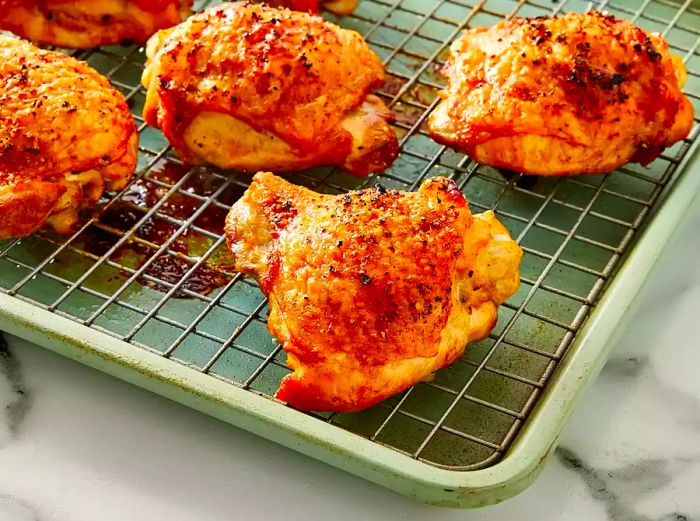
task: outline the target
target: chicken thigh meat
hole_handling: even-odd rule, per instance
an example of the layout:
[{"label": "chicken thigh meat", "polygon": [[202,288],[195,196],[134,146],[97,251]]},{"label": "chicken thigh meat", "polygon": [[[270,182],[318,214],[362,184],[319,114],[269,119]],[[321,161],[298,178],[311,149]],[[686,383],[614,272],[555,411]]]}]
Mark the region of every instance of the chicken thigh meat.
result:
[{"label": "chicken thigh meat", "polygon": [[398,152],[397,136],[389,124],[391,112],[371,91],[383,82],[383,64],[359,34],[339,27],[310,14],[244,2],[234,2],[207,10],[192,17],[178,27],[159,33],[150,40],[147,48],[148,62],[142,81],[148,92],[143,116],[149,124],[160,128],[184,160],[196,164],[213,164],[221,168],[254,171],[262,169],[286,171],[324,165],[340,165],[349,172],[361,176],[382,171],[392,163]]},{"label": "chicken thigh meat", "polygon": [[226,238],[238,271],[254,276],[269,299],[269,329],[287,352],[289,366],[294,372],[284,378],[276,396],[298,408],[307,410],[354,411],[366,408],[420,381],[461,357],[467,342],[485,337],[497,323],[497,307],[518,289],[521,250],[491,212],[472,216],[463,195],[452,181],[445,178],[429,178],[415,194],[376,188],[340,195],[321,195],[267,173],[258,173],[243,198],[234,205],[226,222]]},{"label": "chicken thigh meat", "polygon": [[28,42],[0,34],[0,238],[17,237],[30,234],[47,222],[59,233],[68,233],[78,219],[78,211],[97,202],[105,190],[118,190],[125,186],[135,170],[137,159],[138,132],[124,97],[111,86],[108,81],[85,63],[60,53],[38,49]]},{"label": "chicken thigh meat", "polygon": [[190,14],[193,0],[0,0],[0,29],[7,30],[37,43],[69,48],[88,48],[104,45],[115,45],[128,40],[143,43],[157,31],[178,24]]},{"label": "chicken thigh meat", "polygon": [[646,164],[658,157],[662,150],[688,135],[693,125],[693,107],[681,90],[686,78],[684,63],[668,51],[668,44],[660,35],[648,33],[631,23],[600,12],[593,11],[546,17],[509,19],[491,27],[466,30],[451,46],[451,54],[444,69],[448,82],[442,101],[429,118],[430,135],[437,141],[465,152],[480,163],[533,174],[560,175],[583,173],[606,173],[629,161]]}]

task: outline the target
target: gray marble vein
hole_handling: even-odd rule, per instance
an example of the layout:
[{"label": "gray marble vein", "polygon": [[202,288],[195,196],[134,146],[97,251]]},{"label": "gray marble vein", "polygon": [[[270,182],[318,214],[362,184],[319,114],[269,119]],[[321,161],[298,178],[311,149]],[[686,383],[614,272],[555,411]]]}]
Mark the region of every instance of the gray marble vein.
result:
[{"label": "gray marble vein", "polygon": [[638,356],[613,357],[608,360],[603,373],[604,377],[613,379],[616,383],[621,384],[623,379],[635,379],[643,375],[654,388],[654,392],[664,400],[674,411],[677,423],[682,426],[700,432],[700,398],[673,385],[661,379],[658,370],[654,368],[654,362],[646,355],[636,355]]},{"label": "gray marble vein", "polygon": [[[10,350],[1,331],[0,334],[0,378],[4,377],[6,381],[4,386],[9,392],[0,393],[0,410],[4,410],[5,427],[6,437],[14,438],[17,434],[19,427],[27,412],[31,404],[31,397],[24,384],[20,364]],[[0,437],[0,444],[3,442],[2,437]]]},{"label": "gray marble vein", "polygon": [[604,505],[610,521],[688,521],[692,519],[688,514],[680,512],[668,513],[659,518],[653,518],[639,513],[635,507],[637,502],[643,500],[646,495],[656,492],[669,485],[675,475],[691,465],[697,463],[696,459],[688,458],[639,460],[611,470],[601,470],[591,467],[569,448],[560,445],[555,453],[564,466],[578,474],[588,488],[592,497]]},{"label": "gray marble vein", "polygon": [[605,373],[615,378],[635,378],[645,371],[649,364],[649,360],[648,356],[630,356],[625,358],[617,357],[613,357],[608,360],[604,369]]},{"label": "gray marble vein", "polygon": [[12,495],[0,494],[0,519],[4,521],[42,521],[37,508],[25,500]]},{"label": "gray marble vein", "polygon": [[677,412],[677,421],[680,426],[691,429],[700,434],[700,398],[695,396],[675,387],[659,382],[657,385],[659,392],[665,399],[669,405],[674,407]]}]

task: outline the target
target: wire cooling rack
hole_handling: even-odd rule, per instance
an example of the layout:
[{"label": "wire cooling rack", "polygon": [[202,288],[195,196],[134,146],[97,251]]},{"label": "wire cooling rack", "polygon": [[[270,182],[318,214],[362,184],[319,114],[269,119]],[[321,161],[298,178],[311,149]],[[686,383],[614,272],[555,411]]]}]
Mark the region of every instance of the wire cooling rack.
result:
[{"label": "wire cooling rack", "polygon": [[[435,466],[467,471],[492,465],[508,450],[545,386],[665,189],[675,181],[675,170],[699,132],[697,123],[690,138],[672,147],[649,166],[628,165],[612,175],[570,177],[559,179],[529,177],[477,165],[465,156],[437,144],[426,135],[425,122],[444,83],[438,72],[446,57],[450,42],[465,28],[491,25],[507,16],[530,16],[595,7],[634,21],[644,28],[664,33],[674,52],[684,57],[689,74],[686,92],[700,114],[700,9],[666,0],[621,0],[596,3],[568,0],[557,3],[527,0],[362,0],[356,13],[335,22],[362,33],[387,66],[387,80],[379,93],[396,113],[396,128],[402,144],[402,155],[383,176],[359,180],[330,167],[289,175],[290,180],[330,194],[381,183],[399,189],[413,190],[428,176],[441,175],[453,178],[467,196],[474,213],[492,208],[524,248],[521,290],[502,307],[498,324],[488,339],[469,346],[463,358],[427,381],[366,411],[353,414],[313,414],[316,418]],[[143,49],[127,45],[73,53],[107,76],[126,96],[139,126],[141,140],[137,178],[125,190],[101,201],[101,209],[67,239],[44,231],[23,240],[0,241],[0,290],[171,360],[271,399],[282,377],[288,373],[284,352],[266,331],[267,306],[255,283],[230,270],[221,230],[226,212],[246,188],[251,176],[205,168],[183,168],[159,132],[146,126],[141,116],[145,93],[139,82],[144,60]]]}]

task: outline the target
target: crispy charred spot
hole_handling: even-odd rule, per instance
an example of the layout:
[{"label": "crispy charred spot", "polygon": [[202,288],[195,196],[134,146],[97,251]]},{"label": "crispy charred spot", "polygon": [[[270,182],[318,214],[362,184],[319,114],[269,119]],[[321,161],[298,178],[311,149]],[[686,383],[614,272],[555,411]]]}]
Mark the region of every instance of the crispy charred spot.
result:
[{"label": "crispy charred spot", "polygon": [[662,57],[661,54],[654,49],[652,45],[646,49],[647,54],[652,61],[660,61]]},{"label": "crispy charred spot", "polygon": [[599,118],[606,105],[613,103],[624,103],[629,97],[621,87],[628,77],[617,72],[610,72],[606,70],[592,67],[588,61],[578,56],[574,61],[574,66],[568,69],[564,67],[565,77],[564,91],[568,99],[577,109],[577,115],[582,118],[591,119]]},{"label": "crispy charred spot", "polygon": [[466,199],[455,182],[451,179],[439,178],[435,178],[431,181],[435,183],[440,193],[441,193],[440,202],[446,202],[455,203],[459,205],[466,205]]},{"label": "crispy charred spot", "polygon": [[364,286],[369,285],[372,283],[372,279],[368,274],[363,271],[359,272],[359,277],[361,284],[366,285]]},{"label": "crispy charred spot", "polygon": [[312,64],[308,59],[305,53],[300,56],[300,60],[302,64],[302,66],[306,69],[310,69],[312,66]]},{"label": "crispy charred spot", "polygon": [[291,200],[282,198],[279,195],[275,194],[264,204],[270,219],[277,229],[283,229],[287,227],[291,220],[297,216],[298,211]]},{"label": "crispy charred spot", "polygon": [[621,74],[617,73],[613,73],[613,74],[609,76],[609,86],[605,86],[604,88],[611,89],[615,86],[619,86],[622,82],[626,80],[626,77]]},{"label": "crispy charred spot", "polygon": [[547,30],[545,30],[544,32],[535,39],[535,43],[538,47],[544,43],[550,39],[552,35],[551,31]]},{"label": "crispy charred spot", "polygon": [[513,89],[513,96],[524,101],[535,101],[538,97],[536,93],[531,90],[530,88],[525,85],[516,85]]}]

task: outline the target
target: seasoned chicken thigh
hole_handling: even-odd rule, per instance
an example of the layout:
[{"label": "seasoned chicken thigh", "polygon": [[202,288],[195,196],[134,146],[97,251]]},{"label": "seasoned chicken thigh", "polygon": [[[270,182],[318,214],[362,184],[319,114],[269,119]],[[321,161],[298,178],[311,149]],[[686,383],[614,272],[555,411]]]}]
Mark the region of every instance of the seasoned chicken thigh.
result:
[{"label": "seasoned chicken thigh", "polygon": [[608,172],[629,161],[645,164],[653,160],[667,147],[687,136],[693,124],[693,107],[681,90],[687,75],[682,61],[668,52],[668,44],[660,35],[647,33],[633,24],[593,10],[584,14],[572,13],[557,17],[515,18],[490,27],[467,30],[454,44],[444,72],[449,81],[441,102],[428,120],[431,136],[438,141],[463,151],[481,163],[534,174],[553,175]]},{"label": "seasoned chicken thigh", "polygon": [[103,45],[115,45],[127,40],[144,42],[157,31],[178,24],[189,15],[193,0],[0,0],[0,29],[11,31],[34,42],[68,48],[88,48]]},{"label": "seasoned chicken thigh", "polygon": [[369,93],[383,81],[383,68],[379,59],[360,36],[309,14],[242,2],[234,2],[204,11],[172,30],[161,32],[149,41],[147,52],[149,60],[142,80],[148,91],[143,117],[151,125],[160,127],[184,160],[194,164],[209,163],[220,167],[251,171],[266,169],[285,171],[323,165],[340,165],[349,172],[361,176],[382,171],[393,162],[398,152],[397,136],[388,123],[391,113],[380,99]]},{"label": "seasoned chicken thigh", "polygon": [[287,7],[294,10],[307,12],[318,13],[320,9],[324,9],[338,15],[346,15],[352,13],[357,7],[358,0],[274,0],[269,2],[271,5]]},{"label": "seasoned chicken thigh", "polygon": [[280,340],[294,373],[284,377],[277,397],[304,410],[353,411],[366,408],[412,385],[460,357],[468,341],[485,337],[496,324],[498,305],[515,292],[519,284],[518,268],[522,252],[492,212],[471,216],[466,200],[453,182],[445,178],[428,179],[415,194],[377,188],[341,195],[322,195],[287,182],[269,173],[258,173],[243,198],[234,205],[227,219],[226,238],[238,271],[254,276],[269,299],[269,331]]},{"label": "seasoned chicken thigh", "polygon": [[125,186],[135,169],[138,140],[138,134],[125,99],[101,76],[85,63],[60,53],[41,50],[24,41],[0,34],[0,238],[23,236],[30,234],[47,222],[60,233],[68,233],[77,220],[79,210],[97,202],[104,190],[116,190]]}]

